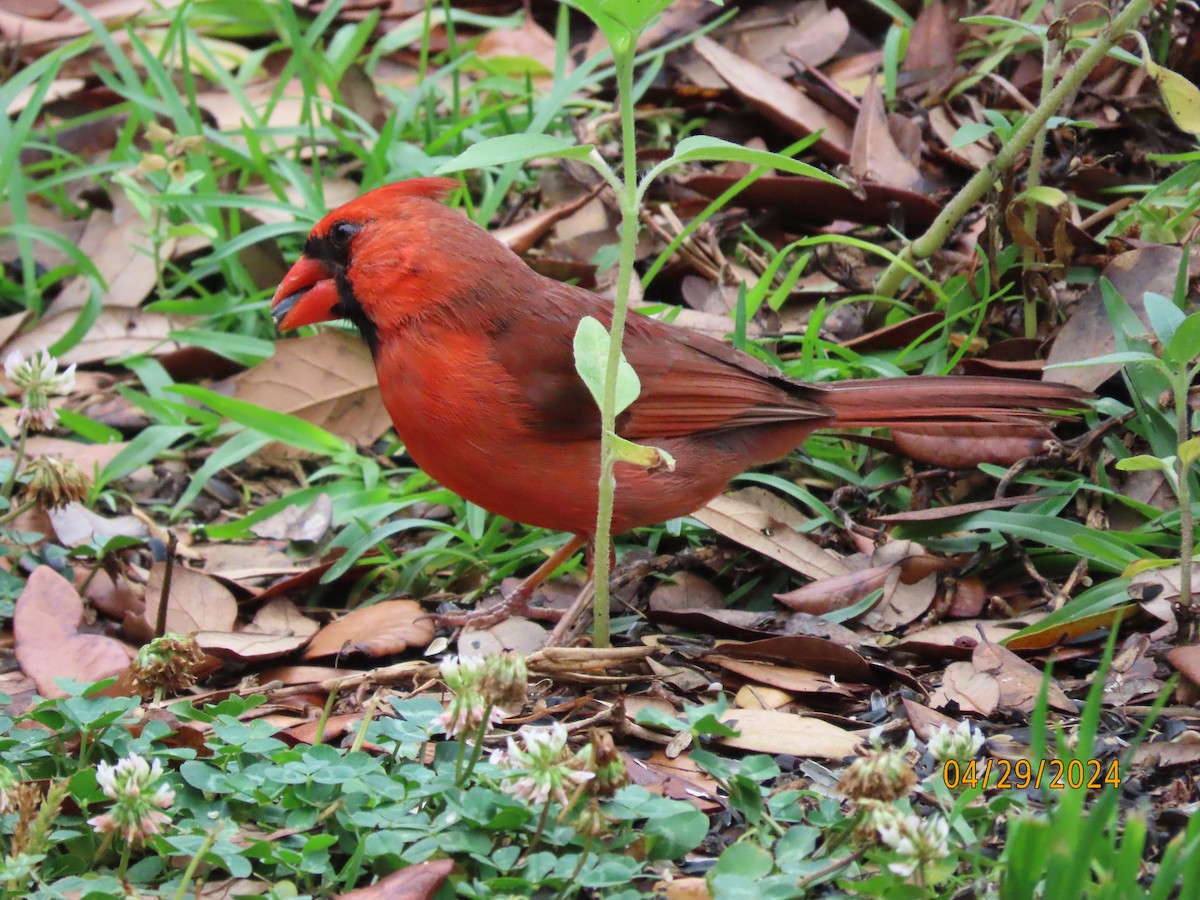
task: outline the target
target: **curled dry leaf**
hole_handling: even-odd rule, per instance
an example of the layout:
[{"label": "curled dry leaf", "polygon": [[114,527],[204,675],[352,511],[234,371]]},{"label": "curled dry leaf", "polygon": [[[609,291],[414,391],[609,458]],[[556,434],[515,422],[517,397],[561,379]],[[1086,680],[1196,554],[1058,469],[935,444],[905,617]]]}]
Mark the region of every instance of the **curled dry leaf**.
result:
[{"label": "curled dry leaf", "polygon": [[1054,438],[1053,432],[1045,426],[1034,424],[1001,424],[980,422],[968,426],[928,425],[892,430],[892,439],[899,450],[914,459],[936,466],[952,469],[970,469],[981,463],[1009,466],[1023,459],[1044,452],[1046,443]]},{"label": "curled dry leaf", "polygon": [[312,640],[303,655],[303,659],[312,659],[326,656],[359,653],[374,657],[397,654],[411,647],[424,647],[434,637],[434,626],[419,603],[409,600],[391,600],[354,610],[321,630]]},{"label": "curled dry leaf", "polygon": [[709,581],[694,573],[686,571],[673,573],[669,581],[661,583],[654,588],[649,599],[648,607],[653,610],[723,609],[725,605],[723,592]]},{"label": "curled dry leaf", "polygon": [[873,77],[861,104],[853,135],[850,159],[851,172],[862,182],[880,183],[907,190],[920,190],[922,183],[922,177],[916,165],[901,152],[890,130],[882,93]]},{"label": "curled dry leaf", "polygon": [[18,665],[34,680],[40,695],[49,698],[65,697],[67,693],[55,682],[59,678],[91,683],[126,671],[134,653],[133,649],[111,637],[79,631],[84,621],[84,607],[79,595],[68,581],[48,566],[39,566],[30,576],[16,602],[13,621]]},{"label": "curled dry leaf", "polygon": [[[202,632],[231,632],[236,621],[238,606],[233,594],[219,582],[210,576],[177,563],[173,567],[166,621],[167,630],[189,636]],[[146,584],[144,621],[151,627],[155,626],[162,594],[163,582],[166,566],[165,562],[154,562]]]}]

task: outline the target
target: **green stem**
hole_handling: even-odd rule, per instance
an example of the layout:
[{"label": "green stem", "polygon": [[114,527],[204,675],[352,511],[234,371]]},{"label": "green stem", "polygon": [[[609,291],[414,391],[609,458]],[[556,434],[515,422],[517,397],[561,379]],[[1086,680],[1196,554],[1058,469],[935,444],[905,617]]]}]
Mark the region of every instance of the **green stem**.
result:
[{"label": "green stem", "polygon": [[0,526],[6,525],[17,518],[24,513],[31,509],[36,505],[36,501],[31,500],[15,509],[14,509],[0,517]]},{"label": "green stem", "polygon": [[1074,65],[1066,72],[989,164],[976,173],[950,201],[924,234],[909,244],[880,276],[874,293],[883,297],[894,297],[902,286],[906,273],[905,266],[930,257],[942,247],[960,221],[991,188],[998,175],[1011,167],[1018,157],[1112,47],[1131,29],[1150,7],[1152,0],[1130,0],[1127,6],[1113,18],[1107,29],[1085,48]]},{"label": "green stem", "polygon": [[16,483],[16,479],[24,459],[26,443],[28,432],[28,421],[21,425],[12,468],[0,494],[5,500],[11,497]]},{"label": "green stem", "polygon": [[174,896],[174,900],[183,900],[188,886],[194,876],[200,862],[212,848],[216,841],[218,833],[218,828],[206,834],[204,842],[190,860],[182,876],[180,883]]},{"label": "green stem", "polygon": [[[1194,529],[1189,464],[1183,460],[1183,451],[1177,451],[1178,483],[1177,491],[1180,510],[1181,549],[1180,572],[1180,602],[1185,619],[1185,638],[1190,643],[1195,643],[1198,637],[1198,622],[1192,596],[1192,582],[1194,547]],[[1185,368],[1173,377],[1176,412],[1177,446],[1182,446],[1189,438],[1189,416],[1188,393],[1192,374]]]},{"label": "green stem", "polygon": [[123,847],[118,870],[117,875],[118,880],[123,880],[125,876],[131,854],[132,846],[132,842],[127,839],[123,842]]},{"label": "green stem", "polygon": [[[489,729],[490,718],[494,705],[489,703],[486,709],[474,743],[471,756],[464,771],[455,781],[460,787],[464,786],[465,780],[471,776],[482,755],[484,744],[484,740]],[[462,758],[460,755],[460,763]]]},{"label": "green stem", "polygon": [[612,541],[611,528],[616,489],[612,440],[615,432],[617,376],[630,291],[639,225],[635,131],[633,101],[633,84],[635,49],[631,42],[629,47],[614,50],[623,150],[622,190],[618,195],[622,223],[616,299],[613,314],[601,412],[602,432],[596,532],[594,538],[593,568],[595,584],[594,629],[594,647],[606,647],[610,645],[609,624],[610,605],[609,586]]}]

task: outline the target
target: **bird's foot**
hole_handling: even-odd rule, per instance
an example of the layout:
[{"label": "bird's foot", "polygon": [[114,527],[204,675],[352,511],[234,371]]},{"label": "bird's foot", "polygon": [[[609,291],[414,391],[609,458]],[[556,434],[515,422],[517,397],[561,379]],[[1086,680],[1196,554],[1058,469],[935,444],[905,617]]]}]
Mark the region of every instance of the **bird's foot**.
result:
[{"label": "bird's foot", "polygon": [[530,606],[533,590],[524,590],[524,585],[520,585],[507,597],[498,603],[468,612],[434,615],[436,625],[475,630],[482,630],[493,626],[513,616],[556,622],[562,618],[564,610]]}]

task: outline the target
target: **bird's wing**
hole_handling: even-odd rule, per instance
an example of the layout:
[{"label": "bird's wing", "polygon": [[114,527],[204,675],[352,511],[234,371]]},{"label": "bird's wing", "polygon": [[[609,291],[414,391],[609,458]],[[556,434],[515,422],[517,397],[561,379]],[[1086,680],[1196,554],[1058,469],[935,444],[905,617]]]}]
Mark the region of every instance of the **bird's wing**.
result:
[{"label": "bird's wing", "polygon": [[[831,411],[807,397],[803,387],[755,359],[712,338],[635,314],[630,314],[622,350],[642,382],[639,397],[618,419],[618,434],[635,441],[826,417]],[[573,338],[580,319],[588,314],[610,327],[612,305],[581,289],[558,285],[535,316],[525,315],[496,323],[490,335],[495,359],[510,373],[525,401],[526,426],[562,439],[596,437],[599,433],[599,415],[595,402],[574,367]]]}]

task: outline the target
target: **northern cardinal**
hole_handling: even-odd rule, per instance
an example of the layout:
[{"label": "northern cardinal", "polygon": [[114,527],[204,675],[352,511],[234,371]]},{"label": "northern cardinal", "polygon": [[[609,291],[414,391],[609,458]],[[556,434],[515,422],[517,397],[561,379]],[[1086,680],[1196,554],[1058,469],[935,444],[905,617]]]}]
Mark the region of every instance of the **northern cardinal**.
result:
[{"label": "northern cardinal", "polygon": [[[574,367],[573,340],[580,319],[589,315],[610,326],[612,305],[588,291],[539,275],[488,232],[439,202],[458,182],[420,177],[372,190],[328,214],[310,231],[303,254],[282,281],[272,300],[272,315],[282,330],[344,317],[358,327],[373,353],[383,401],[409,454],[431,477],[468,500],[507,518],[576,536],[507,598],[505,613],[526,612],[534,587],[592,536],[596,523],[600,425],[598,408]],[[1025,425],[1049,419],[1044,410],[1078,408],[1089,395],[1070,386],[1005,378],[920,376],[807,385],[713,338],[634,314],[624,334],[624,353],[641,380],[641,395],[617,420],[621,437],[667,450],[678,463],[673,472],[618,463],[613,534],[691,513],[722,492],[730,479],[748,468],[775,460],[801,444],[816,429],[834,427],[957,425],[966,432],[977,423]]]}]

